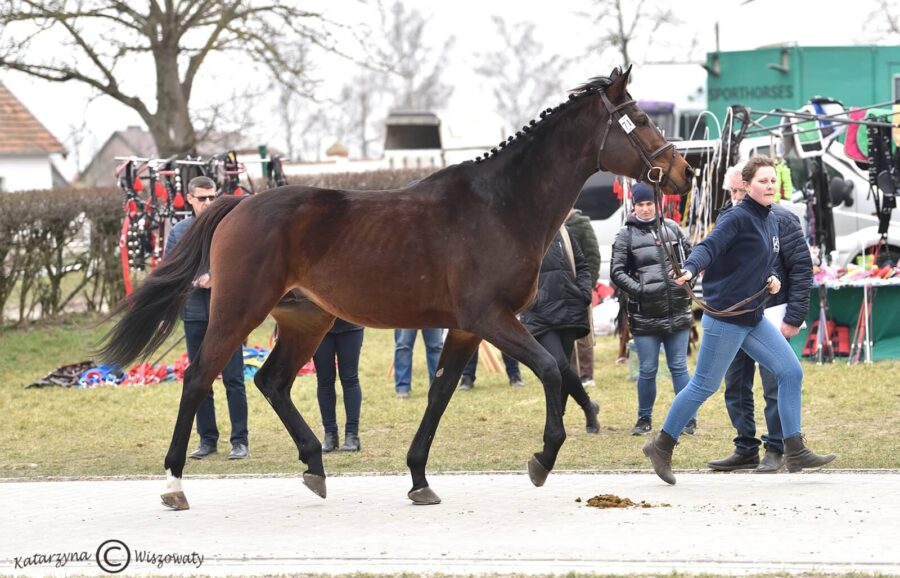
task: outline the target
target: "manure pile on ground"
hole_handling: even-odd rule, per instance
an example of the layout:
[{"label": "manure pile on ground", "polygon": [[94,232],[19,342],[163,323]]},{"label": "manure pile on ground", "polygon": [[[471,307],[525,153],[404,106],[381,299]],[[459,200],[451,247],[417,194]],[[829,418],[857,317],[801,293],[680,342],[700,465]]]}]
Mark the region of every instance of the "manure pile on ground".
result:
[{"label": "manure pile on ground", "polygon": [[[611,494],[601,494],[588,499],[586,505],[599,508],[640,508],[663,507],[672,507],[667,503],[663,503],[655,505],[643,500],[637,503],[628,498],[624,498]],[[581,498],[577,498],[575,502],[581,502]]]}]

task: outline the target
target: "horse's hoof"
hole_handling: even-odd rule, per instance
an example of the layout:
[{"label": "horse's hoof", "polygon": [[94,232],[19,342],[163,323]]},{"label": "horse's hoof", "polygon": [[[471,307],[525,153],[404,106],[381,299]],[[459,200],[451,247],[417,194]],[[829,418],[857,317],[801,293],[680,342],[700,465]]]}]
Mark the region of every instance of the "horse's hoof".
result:
[{"label": "horse's hoof", "polygon": [[305,472],[303,475],[303,482],[310,490],[321,498],[325,499],[327,494],[326,487],[325,477]]},{"label": "horse's hoof", "polygon": [[189,505],[183,492],[181,491],[175,491],[177,492],[172,492],[161,494],[162,504],[165,506],[177,511],[180,510],[189,510]]},{"label": "horse's hoof", "polygon": [[527,467],[530,478],[534,486],[539,487],[543,486],[551,470],[546,469],[534,456],[528,461]]},{"label": "horse's hoof", "polygon": [[439,497],[430,487],[427,486],[422,488],[411,490],[408,494],[409,499],[416,505],[433,505],[440,504],[441,500]]}]

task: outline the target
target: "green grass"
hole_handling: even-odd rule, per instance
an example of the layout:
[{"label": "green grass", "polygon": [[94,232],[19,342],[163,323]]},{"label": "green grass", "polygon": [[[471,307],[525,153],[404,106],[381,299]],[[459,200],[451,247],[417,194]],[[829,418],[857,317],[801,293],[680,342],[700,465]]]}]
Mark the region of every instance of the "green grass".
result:
[{"label": "green grass", "polygon": [[[173,382],[144,387],[80,389],[47,388],[26,390],[21,387],[61,365],[86,359],[109,325],[94,326],[94,319],[74,318],[62,324],[4,331],[0,336],[0,407],[6,410],[0,425],[0,477],[160,475],[179,401],[181,385]],[[812,449],[838,453],[838,468],[900,468],[900,390],[896,386],[900,361],[884,361],[871,365],[849,366],[844,362],[820,366],[804,362],[804,432]],[[445,415],[432,448],[428,471],[523,470],[526,459],[540,448],[544,415],[543,391],[535,377],[525,370],[527,388],[509,388],[503,374],[490,374],[481,366],[474,391],[456,393]],[[360,370],[363,395],[360,454],[332,454],[325,456],[327,472],[406,472],[405,455],[426,405],[424,348],[420,339],[416,346],[413,397],[408,400],[396,400],[389,371],[392,359],[392,331],[367,329]],[[570,403],[565,419],[568,435],[556,469],[595,470],[648,468],[640,449],[644,439],[628,435],[637,414],[635,384],[627,379],[627,367],[614,365],[616,342],[611,338],[599,338],[596,348],[596,387],[587,391],[601,404],[601,435],[586,435],[581,412]],[[223,455],[188,464],[187,474],[296,473],[304,469],[286,431],[255,387],[248,382],[251,459],[232,463]],[[684,436],[676,452],[675,467],[705,469],[706,460],[728,456],[734,434],[727,417],[720,389],[700,410],[698,436]],[[315,432],[322,433],[313,376],[296,380],[292,398]],[[659,427],[673,396],[669,380],[660,379],[654,426]],[[221,449],[227,449],[228,423],[223,386],[216,382]],[[272,325],[268,321],[250,337],[250,345],[266,346]],[[344,422],[339,396],[339,424]],[[757,390],[757,408],[763,407]]]}]

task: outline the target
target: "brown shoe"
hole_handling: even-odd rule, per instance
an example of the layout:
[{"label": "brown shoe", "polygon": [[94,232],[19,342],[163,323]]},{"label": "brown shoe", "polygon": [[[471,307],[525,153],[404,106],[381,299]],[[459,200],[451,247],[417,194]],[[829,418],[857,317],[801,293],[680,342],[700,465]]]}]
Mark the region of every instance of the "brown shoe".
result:
[{"label": "brown shoe", "polygon": [[671,485],[675,485],[676,479],[671,467],[672,461],[672,456],[676,441],[663,430],[656,436],[652,436],[645,444],[642,450],[645,456],[649,458],[655,472],[662,480]]},{"label": "brown shoe", "polygon": [[788,472],[795,473],[805,469],[817,468],[825,465],[836,459],[836,454],[817,455],[806,447],[802,435],[798,435],[784,440],[784,445],[785,451],[784,456],[785,462]]}]

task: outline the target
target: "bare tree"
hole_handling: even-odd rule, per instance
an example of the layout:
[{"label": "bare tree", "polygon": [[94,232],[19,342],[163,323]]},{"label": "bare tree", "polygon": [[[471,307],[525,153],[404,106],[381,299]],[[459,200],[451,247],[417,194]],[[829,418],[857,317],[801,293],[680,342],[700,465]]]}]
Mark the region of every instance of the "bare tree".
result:
[{"label": "bare tree", "polygon": [[900,7],[898,7],[896,0],[878,0],[876,3],[876,9],[871,12],[864,28],[868,41],[873,42],[896,42],[900,41]]},{"label": "bare tree", "polygon": [[343,87],[341,95],[342,108],[344,112],[345,128],[344,133],[348,140],[345,145],[354,145],[358,147],[362,158],[369,158],[371,151],[370,147],[380,139],[382,135],[381,127],[373,121],[384,111],[384,73],[368,70],[364,70]]},{"label": "bare tree", "polygon": [[438,51],[433,51],[430,39],[426,37],[427,19],[418,9],[406,7],[401,0],[396,0],[387,12],[382,11],[382,25],[385,35],[385,44],[380,50],[380,58],[396,76],[394,107],[425,109],[432,109],[445,105],[452,93],[453,87],[441,81],[444,65],[455,42],[455,37],[449,36]]},{"label": "bare tree", "polygon": [[[21,72],[53,82],[75,81],[85,84],[135,110],[147,125],[161,155],[179,154],[192,149],[197,141],[190,103],[199,73],[211,56],[225,54],[236,59],[248,58],[280,80],[296,87],[304,87],[308,80],[302,60],[291,59],[284,49],[300,42],[337,52],[332,32],[337,25],[315,12],[305,10],[294,0],[182,0],[178,2],[151,0],[142,8],[124,0],[3,0],[0,4],[0,67]],[[155,91],[149,98],[133,88],[126,88],[132,77],[155,77]],[[247,68],[234,70],[235,77],[248,74]]]},{"label": "bare tree", "polygon": [[521,22],[508,27],[504,19],[493,15],[494,26],[503,43],[499,50],[479,54],[482,63],[474,70],[488,81],[496,102],[496,110],[510,128],[515,128],[549,102],[553,96],[560,93],[559,79],[572,61],[559,55],[544,57],[544,46],[534,38],[535,22]]},{"label": "bare tree", "polygon": [[660,0],[639,0],[635,3],[621,0],[592,0],[593,9],[586,14],[601,31],[599,40],[588,47],[589,53],[602,53],[611,49],[616,50],[621,57],[624,67],[632,64],[632,43],[638,38],[642,38],[642,45],[648,48],[652,45],[655,33],[664,26],[671,26],[679,23],[674,10],[669,7],[671,3]]},{"label": "bare tree", "polygon": [[443,66],[454,43],[452,35],[435,50],[428,35],[428,20],[419,10],[405,6],[401,0],[396,0],[387,10],[379,5],[381,17],[380,29],[373,29],[369,36],[371,59],[365,65],[360,64],[357,71],[341,90],[339,108],[342,113],[335,128],[348,146],[359,152],[362,158],[368,158],[377,151],[372,148],[384,137],[382,121],[389,108],[434,109],[445,105],[452,92],[452,87],[442,81]]}]

